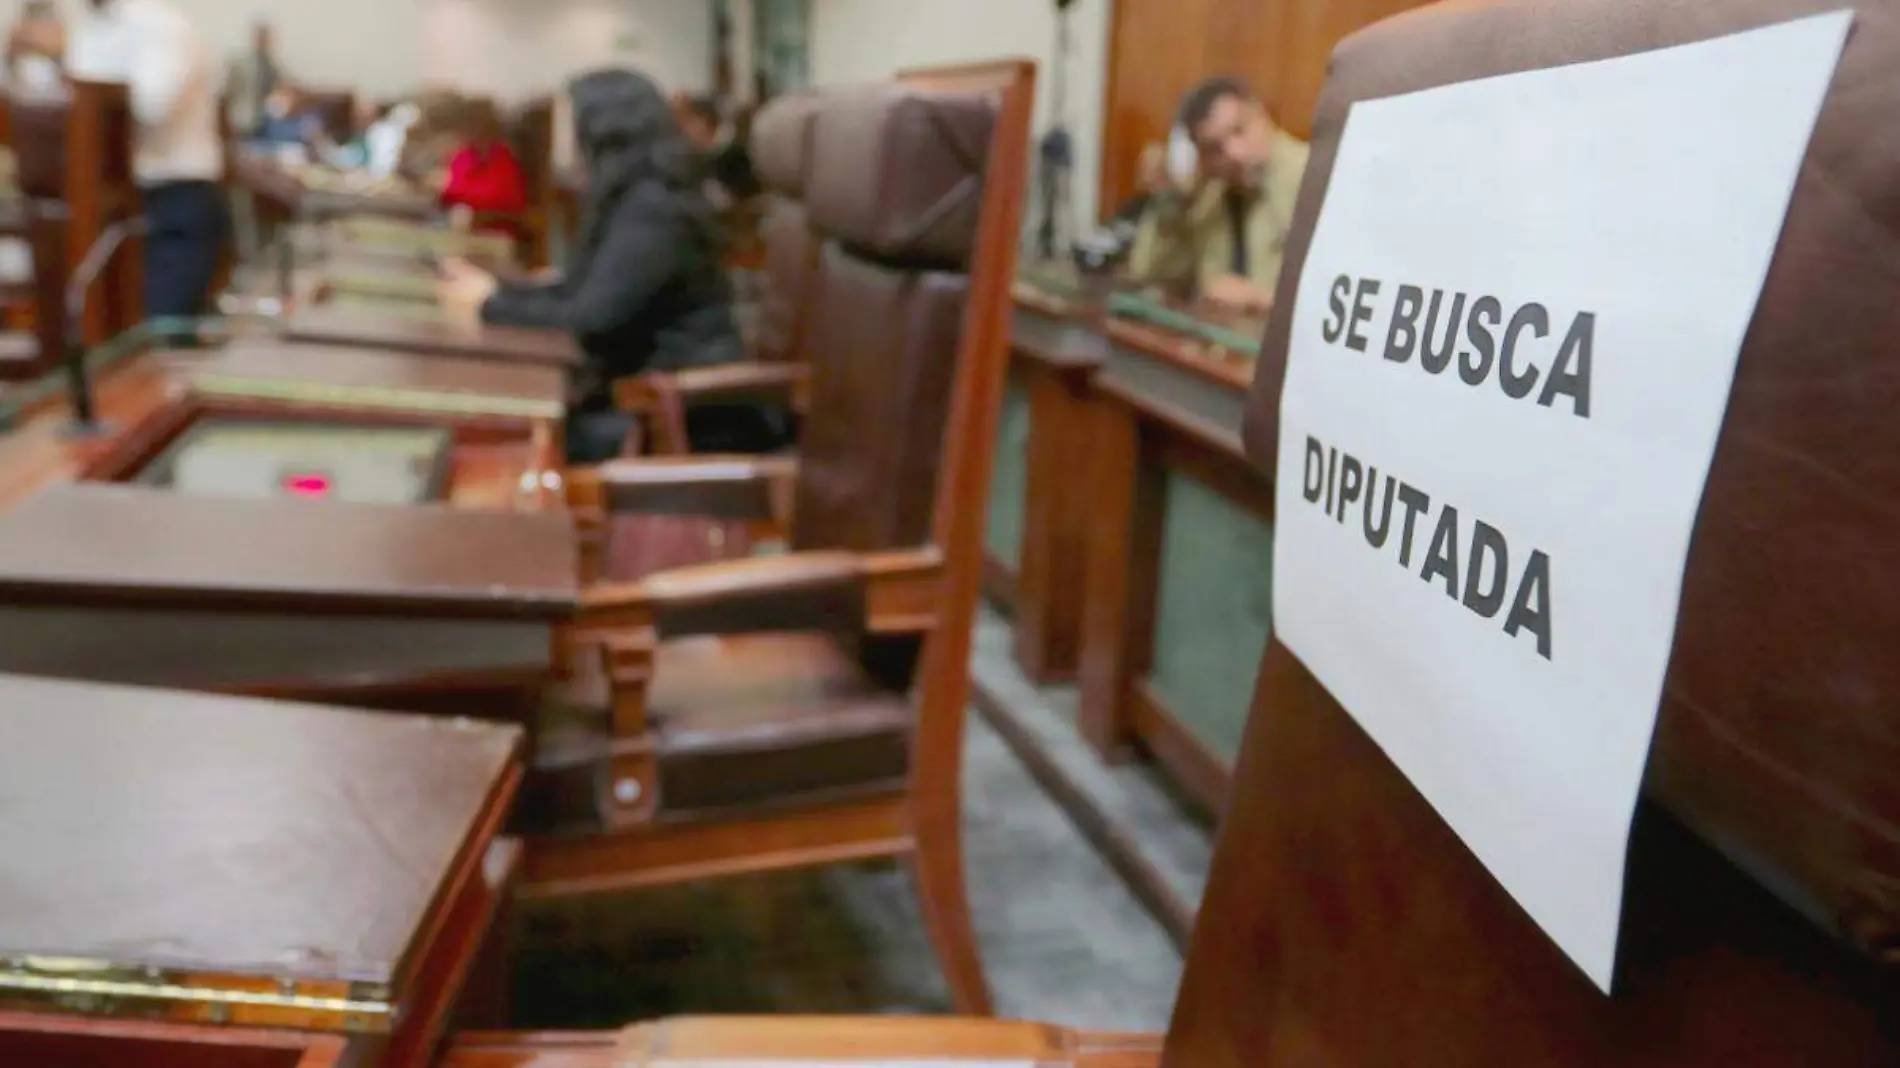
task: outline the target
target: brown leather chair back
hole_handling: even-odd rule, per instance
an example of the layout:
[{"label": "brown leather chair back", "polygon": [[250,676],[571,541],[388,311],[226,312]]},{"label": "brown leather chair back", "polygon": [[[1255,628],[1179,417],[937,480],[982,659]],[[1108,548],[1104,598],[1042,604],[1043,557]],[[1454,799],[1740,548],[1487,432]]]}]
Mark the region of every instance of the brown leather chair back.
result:
[{"label": "brown leather chair back", "polygon": [[[1890,370],[1900,317],[1900,9],[1863,3],[1812,142],[1741,359],[1692,545],[1659,727],[1633,837],[1615,996],[1604,997],[1533,924],[1392,764],[1284,646],[1269,647],[1169,1046],[1167,1064],[1210,1068],[1263,1065],[1603,1066],[1888,1065],[1900,1063],[1900,655],[1900,421],[1900,378]],[[1401,16],[1349,38],[1336,51],[1245,429],[1251,459],[1272,477],[1292,304],[1351,103],[1509,72],[1596,60],[1713,37],[1839,6],[1828,0],[1520,0],[1492,5],[1462,0]]]},{"label": "brown leather chair back", "polygon": [[815,121],[806,203],[815,227],[826,236],[810,335],[810,399],[803,437],[793,537],[795,547],[868,551],[924,545],[929,540],[962,334],[970,258],[976,243],[986,158],[997,113],[991,95],[884,84],[828,93]]},{"label": "brown leather chair back", "polygon": [[811,143],[819,101],[814,94],[781,97],[764,107],[753,121],[748,144],[756,172],[773,198],[760,232],[764,247],[763,288],[759,296],[753,341],[753,358],[766,362],[803,362],[805,328],[815,300],[820,246],[803,203],[812,150]]}]

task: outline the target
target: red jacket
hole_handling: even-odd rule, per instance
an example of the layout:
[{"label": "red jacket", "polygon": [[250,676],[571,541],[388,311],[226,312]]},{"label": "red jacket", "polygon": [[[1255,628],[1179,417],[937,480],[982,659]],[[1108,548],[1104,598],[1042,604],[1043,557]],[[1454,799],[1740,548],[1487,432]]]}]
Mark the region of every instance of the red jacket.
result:
[{"label": "red jacket", "polygon": [[519,213],[527,208],[526,182],[520,164],[509,147],[501,142],[483,148],[465,147],[457,151],[449,163],[449,179],[440,199],[445,209],[464,205],[478,212]]}]

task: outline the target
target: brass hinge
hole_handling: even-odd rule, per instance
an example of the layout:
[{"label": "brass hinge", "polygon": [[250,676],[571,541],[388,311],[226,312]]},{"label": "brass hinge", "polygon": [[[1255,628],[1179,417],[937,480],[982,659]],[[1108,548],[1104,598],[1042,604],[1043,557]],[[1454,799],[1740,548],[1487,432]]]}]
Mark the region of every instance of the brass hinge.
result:
[{"label": "brass hinge", "polygon": [[151,1015],[188,1022],[283,1027],[356,1033],[380,1033],[392,1030],[398,1011],[384,988],[369,984],[301,984],[297,981],[232,977],[182,976],[154,968],[131,967],[86,959],[33,956],[0,960],[0,1001],[94,1016]]}]

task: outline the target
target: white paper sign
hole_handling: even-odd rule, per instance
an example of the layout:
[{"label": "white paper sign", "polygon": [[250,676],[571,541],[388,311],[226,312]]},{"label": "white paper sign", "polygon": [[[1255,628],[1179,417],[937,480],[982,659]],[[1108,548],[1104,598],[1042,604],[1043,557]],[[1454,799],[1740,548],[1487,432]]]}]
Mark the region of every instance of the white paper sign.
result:
[{"label": "white paper sign", "polygon": [[1659,706],[1689,542],[1738,356],[1851,15],[1843,11],[1675,49],[1459,84],[1352,107],[1294,305],[1278,462],[1274,611],[1278,635],[1366,730],[1531,916],[1607,992],[1613,972],[1629,829]]}]

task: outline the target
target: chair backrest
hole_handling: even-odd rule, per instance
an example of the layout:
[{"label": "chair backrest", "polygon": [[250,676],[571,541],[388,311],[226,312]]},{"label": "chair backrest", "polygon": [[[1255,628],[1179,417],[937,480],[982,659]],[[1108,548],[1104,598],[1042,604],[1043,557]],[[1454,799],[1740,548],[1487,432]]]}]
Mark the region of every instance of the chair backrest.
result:
[{"label": "chair backrest", "polygon": [[509,124],[510,143],[516,154],[524,175],[528,203],[535,207],[546,207],[553,189],[555,106],[554,97],[545,95],[525,102],[513,111]]},{"label": "chair backrest", "polygon": [[754,358],[766,362],[804,362],[804,332],[816,295],[820,247],[803,202],[812,151],[811,140],[820,99],[812,93],[781,97],[763,108],[753,120],[748,145],[756,171],[772,199],[760,232],[764,244],[763,289],[759,296],[753,348]]},{"label": "chair backrest", "polygon": [[[15,155],[17,180],[21,195],[41,207],[34,222],[35,268],[40,273],[35,299],[56,310],[55,317],[40,316],[45,331],[56,329],[64,320],[64,282],[71,269],[109,223],[138,214],[140,208],[132,171],[134,126],[124,85],[72,82],[60,93],[15,95],[10,106],[9,139]],[[135,249],[123,248],[90,293],[84,324],[88,343],[98,343],[143,318]],[[63,207],[65,234],[56,241],[42,229],[55,212],[43,210],[54,203]],[[57,360],[60,345],[54,343],[49,360]],[[56,336],[44,332],[42,346]],[[57,290],[56,304],[48,301]]]},{"label": "chair backrest", "polygon": [[[1900,564],[1892,550],[1900,541],[1900,377],[1890,372],[1900,312],[1900,19],[1889,5],[1862,4],[1821,114],[1744,347],[1691,548],[1659,724],[1632,838],[1615,996],[1605,996],[1544,936],[1403,775],[1299,661],[1276,641],[1266,655],[1164,1063],[1209,1068],[1278,1064],[1336,1068],[1397,1065],[1679,1066],[1900,1063],[1900,656]],[[1352,103],[1505,73],[1593,61],[1712,37],[1841,6],[1826,0],[1708,4],[1690,0],[1458,0],[1400,16],[1349,39],[1334,53],[1272,323],[1260,359],[1245,432],[1253,462],[1272,478],[1294,297]]]},{"label": "chair backrest", "polygon": [[983,200],[985,167],[997,117],[996,102],[989,93],[927,91],[897,84],[874,84],[829,92],[815,120],[806,204],[814,226],[826,236],[810,329],[810,403],[800,448],[801,464],[793,534],[795,547],[871,551],[920,546],[929,542],[955,382],[965,362],[964,319]]}]

